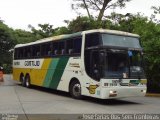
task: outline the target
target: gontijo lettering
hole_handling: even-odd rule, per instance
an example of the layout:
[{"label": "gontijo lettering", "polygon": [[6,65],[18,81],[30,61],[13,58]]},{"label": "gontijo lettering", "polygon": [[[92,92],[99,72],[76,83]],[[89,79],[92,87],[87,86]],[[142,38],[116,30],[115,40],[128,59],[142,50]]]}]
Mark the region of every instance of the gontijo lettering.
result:
[{"label": "gontijo lettering", "polygon": [[24,64],[26,66],[40,66],[40,61],[25,61]]}]

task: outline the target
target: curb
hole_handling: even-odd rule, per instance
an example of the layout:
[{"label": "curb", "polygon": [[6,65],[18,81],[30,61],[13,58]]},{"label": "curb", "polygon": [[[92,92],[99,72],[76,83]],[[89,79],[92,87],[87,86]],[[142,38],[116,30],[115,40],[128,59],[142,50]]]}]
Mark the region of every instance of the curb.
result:
[{"label": "curb", "polygon": [[146,93],[146,95],[144,96],[149,97],[160,97],[160,94],[156,93]]}]

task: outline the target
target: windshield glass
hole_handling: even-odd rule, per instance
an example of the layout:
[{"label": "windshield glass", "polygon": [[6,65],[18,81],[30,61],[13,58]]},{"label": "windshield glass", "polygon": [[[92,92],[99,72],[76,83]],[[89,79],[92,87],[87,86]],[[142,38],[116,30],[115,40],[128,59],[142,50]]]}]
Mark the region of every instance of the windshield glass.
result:
[{"label": "windshield glass", "polygon": [[138,78],[142,77],[142,76],[144,73],[142,66],[142,56],[140,52],[136,51],[128,51],[129,59],[130,65],[129,63],[130,67],[129,65],[130,69],[130,77],[140,77]]},{"label": "windshield glass", "polygon": [[104,46],[116,46],[117,48],[117,46],[121,47],[136,48],[141,48],[140,44],[139,43],[139,38],[137,37],[121,36],[119,35],[106,34],[102,34],[102,42]]},{"label": "windshield glass", "polygon": [[114,49],[110,50],[107,50],[106,58],[104,59],[106,59],[105,62],[105,68],[103,72],[104,77],[107,78],[123,78],[123,73],[127,73],[129,72],[128,69],[128,65],[127,56],[126,52],[122,51],[118,50],[120,51],[113,50]]},{"label": "windshield glass", "polygon": [[103,68],[102,73],[104,78],[135,78],[142,78],[144,75],[144,73],[141,62],[142,60],[141,52],[137,51],[131,51],[119,50],[109,49],[111,50],[107,50],[106,53],[104,63],[105,64]]}]

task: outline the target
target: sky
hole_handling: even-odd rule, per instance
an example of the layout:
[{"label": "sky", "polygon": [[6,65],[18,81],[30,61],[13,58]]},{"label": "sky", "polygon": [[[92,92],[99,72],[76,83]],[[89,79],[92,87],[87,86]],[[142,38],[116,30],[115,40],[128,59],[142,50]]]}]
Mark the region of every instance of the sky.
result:
[{"label": "sky", "polygon": [[[77,14],[71,8],[71,0],[0,0],[0,20],[1,18],[4,22],[6,24],[10,27],[14,28],[15,29],[22,29],[29,30],[28,27],[29,23],[30,24],[35,27],[40,23],[41,24],[49,23],[55,27],[58,27],[66,25],[64,22],[64,20],[71,20],[75,18],[76,18]],[[137,12],[141,12],[142,13],[146,16],[150,16],[153,12],[154,11],[150,9],[152,5],[153,6],[160,6],[160,0],[132,0],[132,1],[126,4],[126,8],[120,9],[115,9],[114,12],[125,14],[127,13],[131,13],[136,14]],[[84,15],[88,15],[84,12],[83,13]],[[113,10],[110,10],[110,12],[113,12]]]}]

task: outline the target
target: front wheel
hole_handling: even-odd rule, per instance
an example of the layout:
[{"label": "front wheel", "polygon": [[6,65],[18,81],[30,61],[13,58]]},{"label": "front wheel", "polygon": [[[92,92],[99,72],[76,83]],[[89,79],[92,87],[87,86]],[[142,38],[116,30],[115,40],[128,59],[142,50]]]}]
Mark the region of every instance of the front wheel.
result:
[{"label": "front wheel", "polygon": [[70,86],[70,93],[73,98],[77,99],[81,99],[82,98],[81,91],[81,84],[77,81],[73,81]]}]

